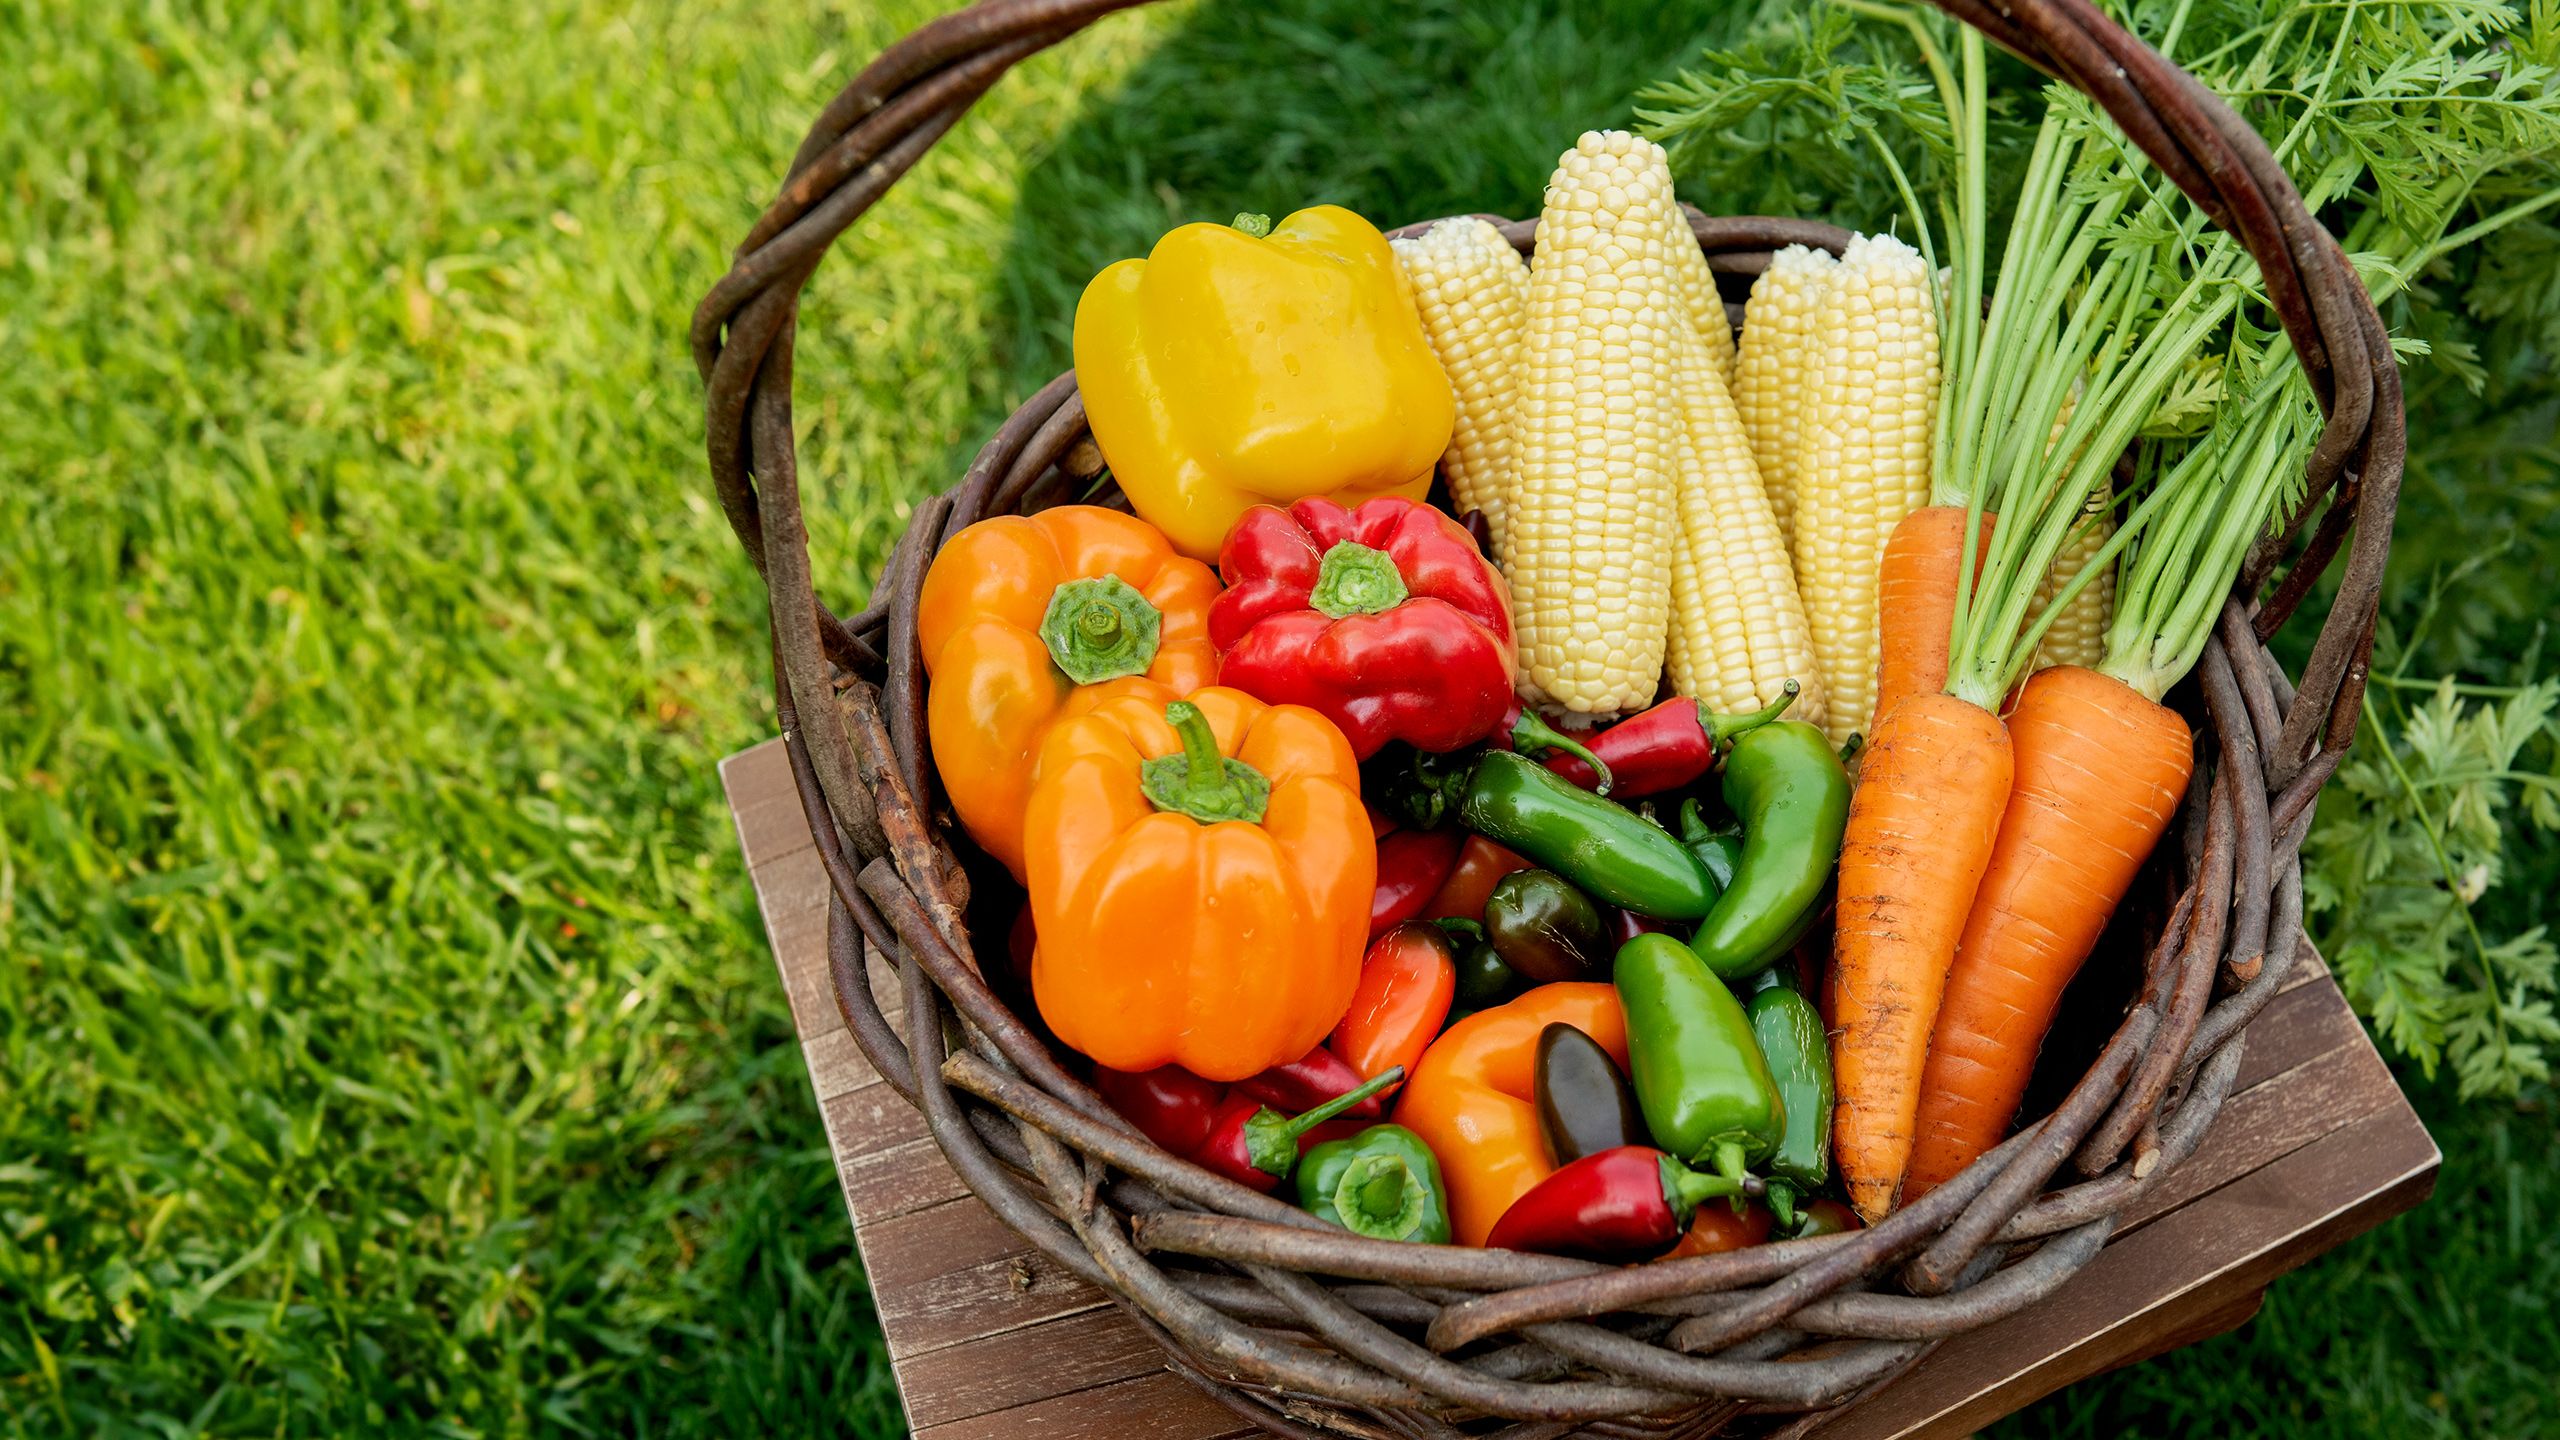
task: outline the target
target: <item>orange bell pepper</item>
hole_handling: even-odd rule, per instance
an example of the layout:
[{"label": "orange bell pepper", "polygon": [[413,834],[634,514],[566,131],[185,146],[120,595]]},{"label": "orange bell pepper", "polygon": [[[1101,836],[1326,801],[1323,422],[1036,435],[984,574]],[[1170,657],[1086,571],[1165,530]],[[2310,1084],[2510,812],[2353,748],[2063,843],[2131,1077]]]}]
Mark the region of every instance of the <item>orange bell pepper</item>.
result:
[{"label": "orange bell pepper", "polygon": [[1455,1243],[1480,1247],[1511,1204],[1557,1169],[1542,1136],[1534,1103],[1535,1054],[1540,1033],[1551,1023],[1566,1023],[1590,1036],[1623,1068],[1627,1062],[1626,1026],[1614,987],[1604,982],[1565,982],[1538,987],[1501,1006],[1481,1011],[1452,1026],[1427,1050],[1405,1086],[1392,1119],[1419,1135],[1439,1158],[1447,1188]]},{"label": "orange bell pepper", "polygon": [[1177,556],[1160,531],[1129,515],[1095,506],[1060,506],[1029,516],[996,517],[970,525],[944,546],[928,570],[919,596],[918,635],[928,675],[927,725],[935,764],[955,811],[972,838],[1020,879],[1024,875],[1022,826],[1041,740],[1057,722],[1125,692],[1142,677],[1182,696],[1214,680],[1217,661],[1205,627],[1207,610],[1220,588],[1209,566]]},{"label": "orange bell pepper", "polygon": [[1139,1072],[1172,1062],[1211,1080],[1237,1081],[1301,1057],[1325,1039],[1347,1008],[1360,975],[1376,852],[1349,744],[1331,722],[1303,706],[1267,706],[1237,690],[1209,686],[1180,701],[1169,688],[1138,682],[1054,727],[1042,745],[1023,833],[1038,946],[1031,977],[1040,1014],[1063,1042],[1109,1068]]}]

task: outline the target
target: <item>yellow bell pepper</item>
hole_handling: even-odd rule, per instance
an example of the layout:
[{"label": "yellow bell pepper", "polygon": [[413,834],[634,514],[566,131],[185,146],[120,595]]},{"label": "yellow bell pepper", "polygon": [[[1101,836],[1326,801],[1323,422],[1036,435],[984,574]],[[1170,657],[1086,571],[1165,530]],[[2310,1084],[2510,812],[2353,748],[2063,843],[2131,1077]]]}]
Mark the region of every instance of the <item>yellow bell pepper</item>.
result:
[{"label": "yellow bell pepper", "polygon": [[1232,524],[1250,507],[1327,495],[1349,506],[1382,493],[1420,499],[1449,440],[1454,420],[1453,393],[1421,327],[1408,284],[1381,232],[1356,214],[1332,205],[1292,213],[1275,228],[1261,216],[1239,216],[1237,225],[1188,224],[1166,233],[1146,259],[1118,261],[1095,276],[1077,307],[1073,348],[1078,381],[1095,441],[1137,513],[1160,529],[1188,556],[1214,561]]}]

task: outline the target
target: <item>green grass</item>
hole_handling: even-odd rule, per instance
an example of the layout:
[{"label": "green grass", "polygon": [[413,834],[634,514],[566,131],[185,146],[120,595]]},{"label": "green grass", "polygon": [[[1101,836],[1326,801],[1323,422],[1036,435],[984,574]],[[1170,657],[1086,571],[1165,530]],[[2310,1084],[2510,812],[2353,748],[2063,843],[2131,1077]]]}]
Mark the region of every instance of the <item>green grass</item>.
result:
[{"label": "green grass", "polygon": [[[706,493],[684,321],[831,87],[932,2],[497,5],[243,1],[219,7],[39,2],[0,10],[10,94],[0,117],[0,575],[0,1436],[893,1434],[898,1414],[808,1092],[719,797],[712,761],[767,732],[760,593]],[[829,263],[803,316],[800,403],[821,588],[854,606],[913,498],[948,482],[1007,404],[1063,365],[1066,315],[1083,277],[1172,221],[1333,198],[1391,217],[1530,205],[1551,152],[1716,25],[1645,6],[1322,2],[1122,17],[1010,79]],[[2288,1283],[2245,1335],[2073,1392],[2003,1433],[2517,1435],[2550,1429],[2560,1165],[2548,1116],[2454,1107],[2426,1091],[2452,1160],[2432,1206]]]}]

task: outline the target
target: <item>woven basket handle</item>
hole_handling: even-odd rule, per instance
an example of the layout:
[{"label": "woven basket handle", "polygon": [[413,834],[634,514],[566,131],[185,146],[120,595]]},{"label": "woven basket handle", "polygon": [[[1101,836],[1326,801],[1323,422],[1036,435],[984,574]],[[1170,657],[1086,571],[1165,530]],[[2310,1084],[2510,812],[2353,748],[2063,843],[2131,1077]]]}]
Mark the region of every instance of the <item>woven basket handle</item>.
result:
[{"label": "woven basket handle", "polygon": [[[2256,133],[2221,100],[2084,0],[1935,0],[1942,8],[2032,64],[2090,94],[2164,173],[2246,246],[2329,420],[2307,465],[2306,501],[2251,557],[2242,588],[2252,594],[2277,565],[2287,541],[2321,499],[2333,499],[2296,564],[2255,617],[2261,637],[2283,623],[2354,531],[2337,597],[2312,653],[2268,770],[2275,787],[2319,784],[2351,741],[2360,706],[2405,451],[2405,406],[2386,331],[2358,276]],[[723,510],[769,587],[783,701],[813,707],[826,658],[851,668],[880,665],[880,609],[841,621],[818,600],[810,580],[790,421],[791,336],[799,292],[826,250],[1014,64],[1141,0],[986,0],[926,24],[882,53],[825,107],[799,148],[784,184],[695,313],[689,339],[705,383],[708,461]]]}]

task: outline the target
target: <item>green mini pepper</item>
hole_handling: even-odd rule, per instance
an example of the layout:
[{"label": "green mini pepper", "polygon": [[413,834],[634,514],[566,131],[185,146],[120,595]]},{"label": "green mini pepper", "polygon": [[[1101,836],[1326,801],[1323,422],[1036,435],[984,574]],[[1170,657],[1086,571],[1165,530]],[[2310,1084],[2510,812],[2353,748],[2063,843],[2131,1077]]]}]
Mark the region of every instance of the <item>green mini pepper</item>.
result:
[{"label": "green mini pepper", "polygon": [[1766,1162],[1769,1204],[1781,1229],[1794,1228],[1796,1199],[1819,1189],[1827,1179],[1835,1093],[1827,1038],[1816,1007],[1788,981],[1783,965],[1767,972],[1778,978],[1753,992],[1746,1009],[1760,1050],[1779,1091],[1786,1112],[1783,1138]]},{"label": "green mini pepper", "polygon": [[1477,760],[1458,805],[1457,816],[1464,826],[1562,876],[1590,896],[1645,916],[1662,919],[1695,919],[1709,914],[1717,892],[1697,858],[1674,837],[1621,805],[1581,789],[1541,765],[1508,752],[1491,751]]},{"label": "green mini pepper", "polygon": [[[1742,857],[1721,897],[1690,940],[1691,948],[1717,976],[1736,980],[1766,967],[1795,943],[1817,918],[1819,901],[1832,876],[1842,844],[1851,792],[1846,770],[1820,729],[1802,722],[1780,721],[1757,728],[1736,741],[1723,772],[1722,795],[1743,828]],[[1709,839],[1701,826],[1688,837],[1694,846]]]},{"label": "green mini pepper", "polygon": [[1394,1124],[1378,1124],[1347,1138],[1311,1146],[1297,1168],[1296,1185],[1300,1206],[1315,1216],[1372,1238],[1446,1244],[1451,1237],[1445,1186],[1435,1154],[1415,1132]]},{"label": "green mini pepper", "polygon": [[1786,1107],[1741,1002],[1687,948],[1671,937],[1647,934],[1628,941],[1615,957],[1614,980],[1626,1017],[1631,1078],[1645,1120],[1658,1146],[1680,1159],[1739,1181],[1750,1166],[1776,1153],[1786,1133]]}]

